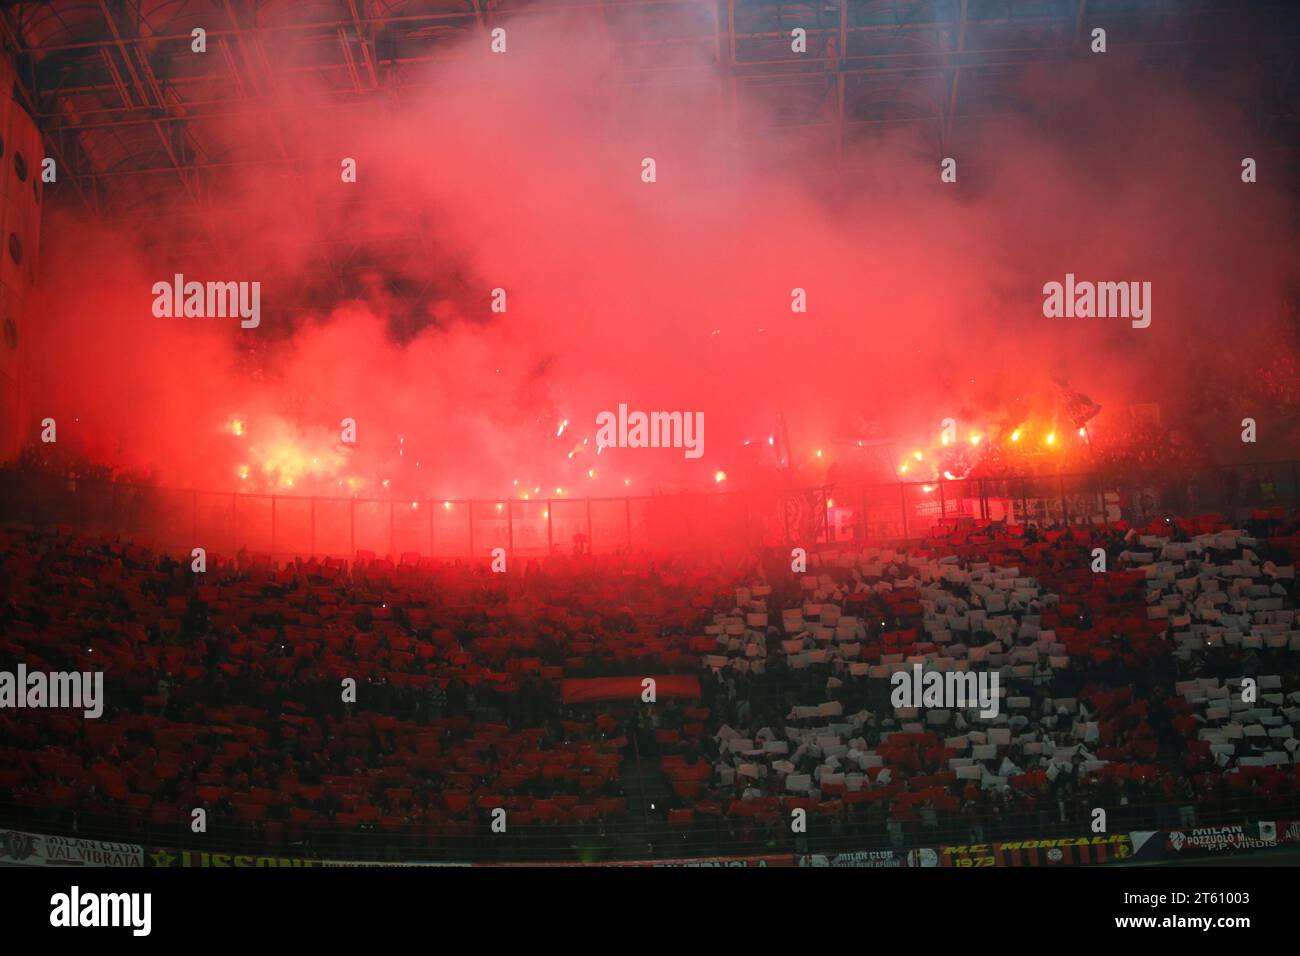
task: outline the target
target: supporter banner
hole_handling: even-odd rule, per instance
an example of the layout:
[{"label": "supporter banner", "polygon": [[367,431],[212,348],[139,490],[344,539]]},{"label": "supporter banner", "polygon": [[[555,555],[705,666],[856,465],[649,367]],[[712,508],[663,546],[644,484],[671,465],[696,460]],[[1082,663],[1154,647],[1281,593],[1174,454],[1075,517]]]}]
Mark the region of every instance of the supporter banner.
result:
[{"label": "supporter banner", "polygon": [[710,857],[656,860],[578,862],[525,863],[477,863],[472,866],[479,867],[563,867],[714,867],[725,868],[772,867],[793,867],[795,863],[793,856],[789,853],[738,857]]},{"label": "supporter banner", "polygon": [[[561,684],[562,696],[564,704],[610,700],[639,701],[643,692],[643,677],[566,678]],[[694,675],[649,675],[655,682],[656,699],[660,700],[672,697],[698,699],[701,695],[698,677]]]},{"label": "supporter banner", "polygon": [[321,867],[329,868],[350,867],[512,867],[579,867],[602,866],[667,867],[791,867],[795,863],[791,854],[772,854],[763,856],[623,861],[526,863],[507,863],[346,861],[219,853],[203,851],[150,848],[145,855],[148,867],[221,868]]},{"label": "supporter banner", "polygon": [[1103,863],[1126,859],[1133,855],[1133,844],[1129,833],[1086,837],[1073,837],[1019,841],[1007,841],[983,844],[944,846],[939,854],[944,867],[979,867],[1061,865]]},{"label": "supporter banner", "polygon": [[325,860],[320,864],[325,867],[343,868],[398,867],[410,868],[415,867],[468,867],[473,864],[461,862],[439,862],[421,861],[399,862],[361,861],[341,861]]},{"label": "supporter banner", "polygon": [[138,845],[34,834],[18,831],[0,830],[0,865],[117,867],[134,868],[143,867],[143,848]]},{"label": "supporter banner", "polygon": [[210,853],[206,851],[176,850],[161,848],[150,848],[146,855],[146,864],[150,867],[237,868],[292,867],[320,867],[325,865],[323,861],[310,859],[222,853]]},{"label": "supporter banner", "polygon": [[936,850],[929,847],[910,851],[880,850],[847,852],[828,856],[820,854],[808,854],[799,856],[799,867],[848,867],[863,868],[938,867],[940,863],[940,853]]},{"label": "supporter banner", "polygon": [[329,868],[350,867],[395,867],[470,866],[468,863],[404,862],[325,860],[242,854],[214,853],[202,851],[150,848],[146,858],[148,867],[224,868],[319,867]]},{"label": "supporter banner", "polygon": [[737,868],[760,867],[792,867],[794,863],[793,857],[789,854],[747,857],[720,857],[650,861],[622,862],[611,863],[605,865],[628,866],[676,867],[716,867]]},{"label": "supporter banner", "polygon": [[1152,840],[1162,848],[1166,857],[1203,856],[1278,847],[1285,844],[1300,844],[1300,821],[1259,821],[1242,825],[1186,829],[1166,831],[1162,840]]},{"label": "supporter banner", "polygon": [[1164,848],[1164,833],[1160,831],[1132,831],[1129,836],[1133,849],[1132,861],[1144,861],[1165,859],[1167,855]]}]

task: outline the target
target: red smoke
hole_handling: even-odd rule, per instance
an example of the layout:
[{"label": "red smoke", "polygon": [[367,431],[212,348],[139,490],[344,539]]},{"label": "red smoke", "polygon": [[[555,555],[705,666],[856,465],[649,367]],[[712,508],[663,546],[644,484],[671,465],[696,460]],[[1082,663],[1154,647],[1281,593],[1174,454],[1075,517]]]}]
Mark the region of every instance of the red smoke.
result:
[{"label": "red smoke", "polygon": [[[901,132],[850,145],[842,192],[835,194],[835,145],[798,138],[745,102],[743,136],[729,120],[725,82],[707,62],[635,85],[619,85],[600,33],[582,24],[529,18],[509,28],[509,53],[494,56],[477,37],[394,102],[325,110],[313,81],[277,93],[284,141],[304,172],[299,179],[280,161],[237,167],[212,188],[210,212],[140,207],[129,228],[101,229],[66,214],[47,223],[36,418],[57,416],[61,440],[181,486],[291,491],[424,498],[548,494],[599,495],[714,486],[719,470],[738,480],[752,458],[743,441],[765,444],[783,413],[796,460],[849,434],[854,417],[878,422],[906,448],[932,441],[943,417],[978,422],[1052,402],[1049,375],[1063,375],[1111,413],[1139,400],[1180,408],[1214,380],[1248,375],[1281,326],[1293,221],[1269,150],[1229,108],[1168,89],[1113,54],[1060,67],[1017,91],[1027,110],[1014,119],[957,121],[958,183],[940,182],[940,153]],[[1049,320],[1042,316],[1042,286],[1071,272],[1088,280],[1152,281],[1152,327],[1138,331],[1122,320]],[[705,412],[705,455],[689,461],[680,450],[608,449],[595,456],[595,416],[624,402],[634,409]],[[244,331],[236,319],[153,318],[151,285],[178,272],[197,280],[261,281],[262,324]],[[278,147],[235,120],[222,134],[254,158],[276,160]],[[1260,183],[1240,182],[1241,157],[1259,160]],[[341,419],[356,419],[357,444],[339,443]],[[808,313],[790,312],[793,288],[807,289]],[[343,158],[357,159],[358,182],[340,181]],[[641,182],[643,158],[657,161],[657,183]],[[507,290],[507,313],[490,311],[495,287]]]}]

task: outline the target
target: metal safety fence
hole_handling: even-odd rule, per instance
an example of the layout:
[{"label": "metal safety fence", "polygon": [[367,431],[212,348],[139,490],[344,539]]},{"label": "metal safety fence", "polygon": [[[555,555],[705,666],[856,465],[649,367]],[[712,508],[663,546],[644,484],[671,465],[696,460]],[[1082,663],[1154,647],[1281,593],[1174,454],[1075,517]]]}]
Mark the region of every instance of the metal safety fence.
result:
[{"label": "metal safety fence", "polygon": [[0,469],[0,520],[45,528],[63,525],[85,532],[116,534],[184,552],[197,545],[216,552],[265,554],[280,557],[352,557],[362,551],[399,560],[402,555],[489,558],[498,548],[513,556],[636,551],[733,551],[768,545],[890,542],[921,538],[957,518],[1003,521],[1015,524],[1148,522],[1161,516],[1216,512],[1244,520],[1250,510],[1300,505],[1300,469],[1295,461],[1174,472],[1061,474],[818,487],[770,492],[728,492],[599,498],[415,500],[315,497],[170,488]]}]

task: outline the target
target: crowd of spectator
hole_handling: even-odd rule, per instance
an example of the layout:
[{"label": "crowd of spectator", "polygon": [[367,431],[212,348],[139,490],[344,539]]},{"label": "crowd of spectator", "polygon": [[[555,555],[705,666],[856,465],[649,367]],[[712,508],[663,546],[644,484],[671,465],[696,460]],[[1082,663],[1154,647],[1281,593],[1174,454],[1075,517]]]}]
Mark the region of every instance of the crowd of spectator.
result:
[{"label": "crowd of spectator", "polygon": [[[1051,833],[1084,834],[1094,807],[1106,808],[1112,831],[1296,812],[1295,732],[1300,718],[1295,566],[1300,520],[1274,509],[1238,529],[1216,514],[1134,527],[1020,527],[966,519],[947,522],[914,546],[814,553],[806,572],[792,572],[788,551],[743,558],[558,555],[494,575],[484,563],[375,557],[273,564],[265,555],[209,555],[205,572],[142,544],[59,529],[0,532],[0,640],[5,660],[36,670],[105,672],[107,706],[97,721],[64,711],[0,710],[0,813],[7,824],[166,846],[191,845],[193,808],[206,810],[212,842],[284,852],[439,859],[639,856],[919,846]],[[996,721],[959,709],[904,711],[891,705],[889,674],[917,660],[939,669],[999,669],[1006,695]],[[564,703],[565,679],[669,674],[698,676],[700,697]],[[1238,703],[1241,678],[1257,678],[1261,703]],[[791,812],[808,811],[807,832],[791,833]],[[493,811],[505,809],[506,834],[493,832]]]}]

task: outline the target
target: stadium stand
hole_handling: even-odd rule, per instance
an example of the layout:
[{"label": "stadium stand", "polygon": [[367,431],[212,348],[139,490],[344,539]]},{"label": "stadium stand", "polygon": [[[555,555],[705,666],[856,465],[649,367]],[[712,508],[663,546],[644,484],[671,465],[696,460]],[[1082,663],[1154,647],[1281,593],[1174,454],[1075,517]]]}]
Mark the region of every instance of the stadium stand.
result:
[{"label": "stadium stand", "polygon": [[[622,556],[551,557],[508,575],[412,555],[272,564],[268,557],[211,555],[205,575],[140,543],[12,528],[0,537],[0,639],[6,660],[48,670],[104,670],[109,704],[98,721],[60,711],[0,712],[0,816],[7,824],[165,846],[188,845],[191,808],[207,808],[211,843],[229,848],[429,859],[593,859],[921,846],[1051,833],[1084,834],[1093,808],[1106,808],[1112,830],[1228,821],[1296,808],[1299,689],[1295,566],[1300,517],[1273,509],[1234,529],[1217,514],[1131,526],[1032,528],[966,520],[946,522],[921,543],[814,555],[808,574],[794,575],[780,552],[742,561]],[[932,670],[998,670],[1005,697],[992,720],[972,710],[894,708],[888,676],[919,661]],[[633,690],[572,701],[565,681],[622,676]],[[650,674],[681,690],[650,705],[634,689]],[[507,810],[508,834],[491,839],[492,810]],[[808,810],[807,833],[790,833],[793,810]],[[357,703],[342,702],[343,679],[357,681]],[[1091,571],[1094,548],[1106,551],[1108,571]]]}]

